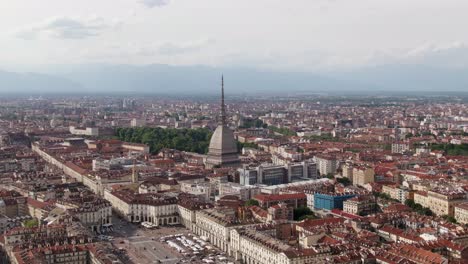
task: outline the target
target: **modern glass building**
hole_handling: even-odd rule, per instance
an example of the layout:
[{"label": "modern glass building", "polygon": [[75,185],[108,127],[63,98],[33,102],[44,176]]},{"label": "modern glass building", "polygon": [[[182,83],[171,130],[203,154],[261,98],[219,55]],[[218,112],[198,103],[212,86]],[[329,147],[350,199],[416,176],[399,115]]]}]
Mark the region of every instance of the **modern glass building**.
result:
[{"label": "modern glass building", "polygon": [[317,209],[325,209],[329,210],[336,209],[343,209],[343,202],[347,200],[356,196],[356,194],[329,194],[315,193],[314,196],[314,207]]}]

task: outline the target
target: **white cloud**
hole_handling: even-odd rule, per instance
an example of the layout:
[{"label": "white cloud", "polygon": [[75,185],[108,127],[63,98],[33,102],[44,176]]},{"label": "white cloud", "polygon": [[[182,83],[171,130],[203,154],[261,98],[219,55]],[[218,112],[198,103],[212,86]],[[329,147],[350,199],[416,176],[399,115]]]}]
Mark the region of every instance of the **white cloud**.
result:
[{"label": "white cloud", "polygon": [[464,49],[468,48],[468,45],[462,42],[458,41],[453,42],[441,44],[427,43],[410,50],[406,55],[409,57],[416,57],[425,56],[429,54],[437,53],[442,52],[448,52],[448,51]]},{"label": "white cloud", "polygon": [[184,41],[169,41],[144,43],[136,42],[118,42],[114,43],[110,42],[99,46],[91,46],[84,48],[80,48],[78,52],[65,51],[72,63],[84,63],[88,62],[97,63],[137,64],[146,64],[157,63],[178,65],[199,64],[198,61],[210,53],[210,48],[216,42],[211,39],[200,39],[202,40]]},{"label": "white cloud", "polygon": [[170,0],[140,0],[140,4],[141,3],[144,5],[149,8],[160,7],[167,5],[170,3]]},{"label": "white cloud", "polygon": [[[468,54],[468,35],[460,32],[460,25],[468,24],[468,17],[464,12],[468,7],[468,0],[445,0],[443,4],[438,0],[373,0],[294,0],[294,5],[286,5],[280,0],[187,0],[183,1],[161,0],[92,0],[70,1],[56,0],[38,1],[16,0],[12,1],[0,1],[0,31],[8,34],[0,34],[0,46],[9,52],[0,53],[0,64],[7,65],[6,61],[23,64],[45,64],[53,61],[65,63],[77,60],[84,62],[112,61],[137,64],[156,63],[224,65],[300,70],[330,69],[360,67],[397,63],[412,63],[436,65],[468,65]],[[21,39],[64,39],[67,41],[35,41],[33,45]],[[118,24],[107,19],[118,18],[125,23],[117,32],[113,27]],[[215,43],[207,45],[199,38],[216,39]],[[98,14],[100,18],[86,18],[89,13]],[[88,49],[86,56],[78,56],[83,49]],[[107,48],[110,44],[121,48]],[[57,14],[61,16],[44,20]]]},{"label": "white cloud", "polygon": [[117,27],[121,23],[117,21],[107,22],[101,17],[82,18],[74,17],[53,17],[41,22],[23,27],[14,32],[17,37],[25,39],[47,38],[66,39],[82,39],[101,35],[105,30]]},{"label": "white cloud", "polygon": [[436,43],[427,43],[425,44],[410,50],[402,57],[402,60],[412,63],[431,65],[437,67],[443,66],[448,67],[464,67],[468,66],[468,44],[460,41],[455,41],[451,42],[434,44]]},{"label": "white cloud", "polygon": [[203,40],[193,41],[182,43],[167,42],[160,45],[159,45],[158,49],[158,53],[162,55],[177,55],[182,54],[199,51],[200,50],[208,45],[212,43],[214,43],[214,41],[210,39],[205,39]]}]

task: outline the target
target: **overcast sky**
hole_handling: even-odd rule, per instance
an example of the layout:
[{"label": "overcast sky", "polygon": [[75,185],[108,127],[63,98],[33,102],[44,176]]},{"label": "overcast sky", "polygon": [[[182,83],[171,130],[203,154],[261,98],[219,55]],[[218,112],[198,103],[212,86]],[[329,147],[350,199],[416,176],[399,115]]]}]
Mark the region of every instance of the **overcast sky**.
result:
[{"label": "overcast sky", "polygon": [[0,68],[12,69],[24,66],[55,64],[83,64],[94,63],[143,64],[160,63],[176,65],[240,66],[304,71],[345,68],[392,63],[411,62],[456,67],[468,65],[467,45],[468,41],[468,0],[78,0],[0,0]]}]

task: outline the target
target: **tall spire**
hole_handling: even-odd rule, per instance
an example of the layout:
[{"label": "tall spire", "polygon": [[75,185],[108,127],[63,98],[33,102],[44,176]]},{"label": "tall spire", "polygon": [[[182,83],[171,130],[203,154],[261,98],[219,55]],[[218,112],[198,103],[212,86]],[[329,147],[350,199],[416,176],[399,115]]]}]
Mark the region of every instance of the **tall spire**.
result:
[{"label": "tall spire", "polygon": [[226,115],[225,111],[224,94],[224,78],[222,74],[222,80],[221,102],[221,123],[223,126],[226,125]]}]

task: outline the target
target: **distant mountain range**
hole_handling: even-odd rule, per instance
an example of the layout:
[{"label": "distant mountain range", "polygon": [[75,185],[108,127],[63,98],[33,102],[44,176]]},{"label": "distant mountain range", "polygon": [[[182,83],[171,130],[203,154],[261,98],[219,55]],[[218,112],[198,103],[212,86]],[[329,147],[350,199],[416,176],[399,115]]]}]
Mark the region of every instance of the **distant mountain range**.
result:
[{"label": "distant mountain range", "polygon": [[44,74],[30,73],[17,73],[2,71],[0,71],[0,93],[7,94],[11,93],[18,94],[40,93],[49,92],[54,92],[79,90],[83,88],[82,84],[73,81],[69,79],[58,76],[48,75]]},{"label": "distant mountain range", "polygon": [[220,84],[220,76],[224,73],[227,93],[299,93],[342,94],[356,93],[375,94],[383,93],[388,94],[429,91],[434,92],[468,92],[468,69],[462,68],[434,68],[418,65],[389,65],[345,71],[340,71],[321,73],[264,71],[255,69],[239,68],[218,68],[203,66],[180,66],[158,65],[135,66],[129,65],[77,65],[60,67],[46,73],[19,73],[0,71],[0,93],[7,94],[17,93],[30,94],[53,93],[121,93],[182,94],[192,95],[218,93]]}]

